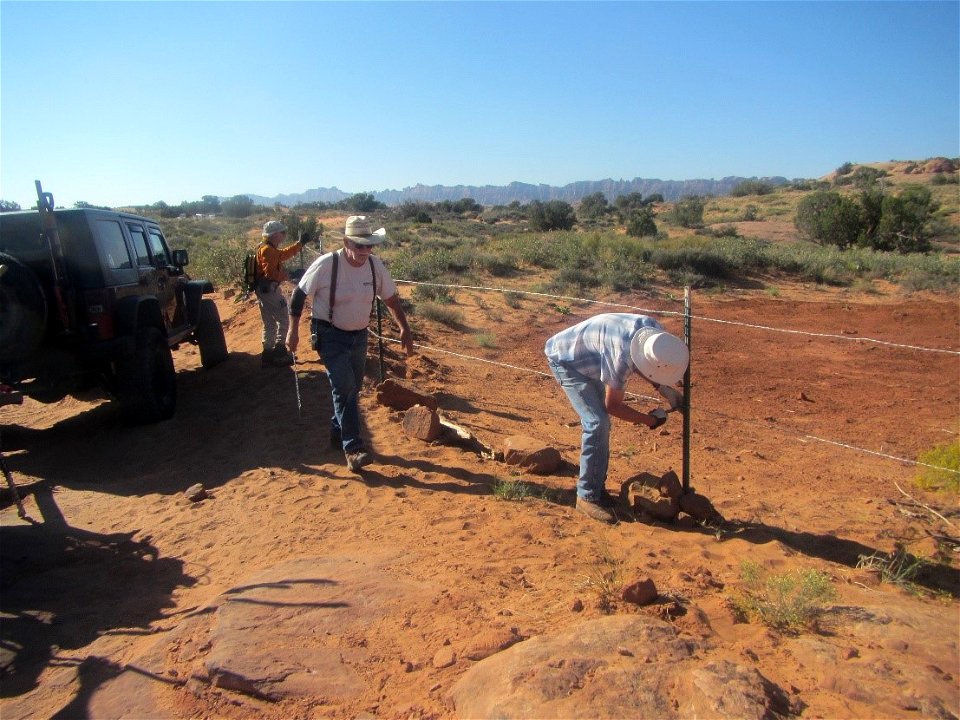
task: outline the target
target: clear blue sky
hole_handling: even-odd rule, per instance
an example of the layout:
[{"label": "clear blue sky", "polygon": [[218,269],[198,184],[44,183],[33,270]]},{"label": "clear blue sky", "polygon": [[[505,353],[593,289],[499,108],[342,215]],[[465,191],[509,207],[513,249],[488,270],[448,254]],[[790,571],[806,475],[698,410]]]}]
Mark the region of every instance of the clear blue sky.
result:
[{"label": "clear blue sky", "polygon": [[33,206],[35,178],[65,206],[79,200],[112,206],[252,193],[269,196],[334,185],[349,193],[401,188],[417,184],[501,185],[514,181],[560,185],[580,180],[655,178],[670,180],[748,176],[819,177],[843,163],[960,155],[960,2],[390,2],[0,2],[0,6],[0,198]]}]

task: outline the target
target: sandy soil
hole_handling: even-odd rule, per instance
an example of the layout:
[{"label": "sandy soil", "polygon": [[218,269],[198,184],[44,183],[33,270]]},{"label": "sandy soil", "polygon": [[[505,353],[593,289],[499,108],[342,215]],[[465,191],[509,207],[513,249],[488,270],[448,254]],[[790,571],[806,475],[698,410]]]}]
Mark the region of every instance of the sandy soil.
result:
[{"label": "sandy soil", "polygon": [[[448,692],[473,661],[437,662],[438,651],[460,648],[486,629],[509,626],[526,639],[607,614],[651,613],[669,619],[684,636],[748,663],[790,695],[793,711],[807,717],[950,717],[958,714],[958,581],[954,551],[940,556],[934,535],[959,535],[957,498],[920,491],[911,484],[918,468],[901,460],[956,438],[960,391],[957,356],[852,340],[869,337],[897,344],[957,350],[960,322],[956,298],[851,293],[782,285],[779,298],[750,290],[694,299],[690,481],[729,521],[721,533],[683,521],[670,525],[624,520],[607,528],[572,511],[579,431],[575,415],[546,371],[540,348],[549,334],[607,307],[527,297],[511,308],[501,294],[461,290],[456,299],[465,321],[456,330],[411,318],[420,354],[405,360],[387,343],[387,370],[437,397],[442,413],[494,448],[518,432],[557,446],[567,463],[555,475],[533,476],[447,443],[426,444],[403,435],[398,412],[376,405],[372,378],[362,400],[366,428],[378,459],[360,478],[327,445],[328,394],[321,364],[309,357],[299,364],[300,412],[290,369],[259,369],[259,318],[253,303],[218,298],[232,358],[205,372],[193,346],[176,351],[180,403],[175,419],[152,427],[125,428],[109,404],[76,400],[2,408],[3,449],[31,519],[20,520],[7,494],[2,508],[3,718],[105,716],[92,709],[98,694],[125,668],[150,679],[148,711],[130,696],[127,717],[161,711],[168,717],[454,717]],[[384,606],[377,618],[335,639],[366,686],[345,701],[310,696],[271,703],[207,683],[212,611],[225,597],[277,565],[312,558],[343,558],[376,566]],[[795,635],[736,620],[729,603],[747,558],[777,572],[814,568],[829,574],[838,595],[818,628]],[[636,473],[681,470],[681,422],[674,417],[658,432],[615,424],[609,490]],[[893,551],[897,542],[933,560],[911,593],[856,567],[860,557]],[[680,612],[603,600],[597,579],[613,567],[624,580],[648,576]],[[870,607],[914,619],[910,631],[855,632],[856,609]],[[875,679],[869,691],[842,680],[846,670],[823,672],[822,643],[840,648],[840,667]],[[519,502],[499,500],[490,489],[499,480],[524,480],[538,493]],[[640,308],[682,312],[675,298],[637,296],[618,300]],[[192,503],[183,491],[201,482],[211,497]],[[667,315],[665,325],[682,334],[682,320]],[[439,349],[511,365],[483,364]]]}]

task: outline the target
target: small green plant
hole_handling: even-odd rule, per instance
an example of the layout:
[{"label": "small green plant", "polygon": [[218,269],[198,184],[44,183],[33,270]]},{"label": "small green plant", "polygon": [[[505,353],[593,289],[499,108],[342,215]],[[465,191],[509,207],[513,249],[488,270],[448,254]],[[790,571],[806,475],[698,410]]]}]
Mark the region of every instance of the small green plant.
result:
[{"label": "small green plant", "polygon": [[504,293],[505,304],[514,309],[519,309],[521,305],[522,294],[514,291],[508,291]]},{"label": "small green plant", "polygon": [[940,445],[919,454],[918,461],[926,465],[920,465],[916,483],[919,487],[930,490],[956,492],[960,489],[960,440],[950,444]]},{"label": "small green plant", "polygon": [[595,562],[589,569],[588,573],[578,585],[578,589],[591,591],[597,596],[599,608],[606,612],[611,610],[616,600],[620,598],[624,584],[623,561],[614,555],[606,537],[601,537]]},{"label": "small green plant", "polygon": [[733,609],[746,619],[756,619],[770,627],[786,630],[796,631],[810,626],[823,610],[823,604],[835,598],[835,592],[827,575],[816,570],[801,570],[779,574],[772,574],[756,563],[744,562],[741,566],[742,589],[732,598]]},{"label": "small green plant", "polygon": [[493,349],[497,347],[495,335],[488,333],[478,333],[474,336],[478,346],[482,348]]},{"label": "small green plant", "polygon": [[919,574],[927,564],[926,560],[915,556],[908,552],[902,543],[895,543],[894,550],[891,554],[877,553],[868,556],[861,555],[858,561],[857,568],[870,570],[878,572],[881,581],[890,583],[906,589],[912,589],[913,584]]},{"label": "small green plant", "polygon": [[458,309],[428,301],[415,304],[416,311],[418,315],[426,319],[443,324],[455,329],[462,325],[463,321],[463,313]]},{"label": "small green plant", "polygon": [[425,285],[421,284],[414,287],[412,294],[413,300],[428,301],[444,304],[453,304],[455,301],[455,296],[448,287],[437,285]]},{"label": "small green plant", "polygon": [[562,315],[568,315],[572,312],[570,306],[553,303],[551,305],[556,311]]},{"label": "small green plant", "polygon": [[774,286],[770,286],[766,289],[766,293],[772,297],[776,298],[780,296],[780,291],[778,287]]},{"label": "small green plant", "polygon": [[533,488],[528,484],[518,480],[509,480],[499,479],[492,485],[492,492],[495,497],[501,500],[508,501],[521,501],[534,495]]}]

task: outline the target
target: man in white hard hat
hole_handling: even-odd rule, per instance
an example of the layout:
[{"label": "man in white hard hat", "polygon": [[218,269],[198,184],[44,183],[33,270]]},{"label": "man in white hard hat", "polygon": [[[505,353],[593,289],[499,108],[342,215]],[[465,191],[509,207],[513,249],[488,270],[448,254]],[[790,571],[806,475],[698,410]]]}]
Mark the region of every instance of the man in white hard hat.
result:
[{"label": "man in white hard hat", "polygon": [[655,430],[667,421],[667,413],[659,408],[644,413],[624,403],[626,383],[634,373],[638,374],[663,396],[674,410],[680,407],[683,397],[674,387],[682,378],[689,363],[689,350],[681,339],[669,333],[653,318],[643,315],[623,313],[607,313],[594,316],[555,335],[546,342],[545,351],[549,367],[581,419],[582,435],[576,509],[591,518],[611,523],[616,519],[610,511],[616,500],[606,491],[611,416]]}]

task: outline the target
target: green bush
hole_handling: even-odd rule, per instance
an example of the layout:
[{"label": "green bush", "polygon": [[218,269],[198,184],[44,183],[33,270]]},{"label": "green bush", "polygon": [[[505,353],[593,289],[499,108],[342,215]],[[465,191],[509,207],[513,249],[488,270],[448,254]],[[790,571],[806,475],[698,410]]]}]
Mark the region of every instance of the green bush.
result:
[{"label": "green bush", "polygon": [[565,201],[553,200],[545,203],[537,201],[531,202],[528,208],[528,215],[531,229],[537,231],[568,230],[572,228],[576,221],[576,215],[571,205]]},{"label": "green bush", "polygon": [[776,574],[770,573],[756,563],[744,562],[741,567],[742,588],[734,596],[732,602],[735,609],[747,619],[756,619],[768,626],[779,629],[795,631],[810,626],[823,611],[824,604],[837,596],[828,575],[816,570],[798,570],[790,573]]},{"label": "green bush", "polygon": [[626,225],[626,234],[632,237],[654,237],[658,234],[658,229],[654,220],[654,214],[652,209],[648,206],[632,210],[629,215]]},{"label": "green bush", "polygon": [[862,228],[862,219],[860,205],[837,192],[817,191],[801,200],[798,206],[795,219],[795,227],[806,238],[820,244],[836,246],[842,248],[849,247],[856,243]]},{"label": "green bush", "polygon": [[940,445],[921,453],[917,460],[925,465],[918,466],[918,473],[916,481],[921,488],[956,493],[960,490],[960,440],[952,443]]},{"label": "green bush", "polygon": [[673,216],[676,223],[682,227],[691,228],[702,226],[705,206],[705,199],[699,196],[687,196],[677,201],[673,211]]}]

